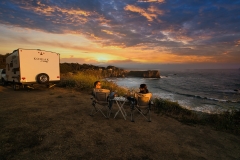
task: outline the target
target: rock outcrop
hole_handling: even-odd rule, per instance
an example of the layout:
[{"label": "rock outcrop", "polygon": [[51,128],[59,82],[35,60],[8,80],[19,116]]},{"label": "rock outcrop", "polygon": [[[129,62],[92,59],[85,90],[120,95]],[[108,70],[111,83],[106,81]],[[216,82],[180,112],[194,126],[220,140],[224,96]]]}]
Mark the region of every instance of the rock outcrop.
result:
[{"label": "rock outcrop", "polygon": [[149,70],[147,71],[131,71],[126,75],[129,77],[136,77],[151,78],[160,78],[160,72],[157,70]]}]

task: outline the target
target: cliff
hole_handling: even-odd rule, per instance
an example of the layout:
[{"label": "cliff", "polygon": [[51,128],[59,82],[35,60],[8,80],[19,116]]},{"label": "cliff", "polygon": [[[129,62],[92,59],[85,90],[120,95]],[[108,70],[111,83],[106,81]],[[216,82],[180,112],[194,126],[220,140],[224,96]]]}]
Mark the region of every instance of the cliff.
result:
[{"label": "cliff", "polygon": [[131,71],[126,75],[129,77],[136,77],[151,78],[160,78],[160,74],[158,70],[149,70],[147,71]]}]

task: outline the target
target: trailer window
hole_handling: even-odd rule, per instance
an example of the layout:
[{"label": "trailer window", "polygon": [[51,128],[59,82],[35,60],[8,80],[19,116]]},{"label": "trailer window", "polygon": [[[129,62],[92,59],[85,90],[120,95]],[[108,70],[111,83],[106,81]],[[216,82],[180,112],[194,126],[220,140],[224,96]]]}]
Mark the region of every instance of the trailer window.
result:
[{"label": "trailer window", "polygon": [[19,68],[14,68],[13,67],[12,72],[14,72],[15,75],[18,70],[19,72]]},{"label": "trailer window", "polygon": [[3,68],[2,74],[6,74],[5,68],[4,70]]}]

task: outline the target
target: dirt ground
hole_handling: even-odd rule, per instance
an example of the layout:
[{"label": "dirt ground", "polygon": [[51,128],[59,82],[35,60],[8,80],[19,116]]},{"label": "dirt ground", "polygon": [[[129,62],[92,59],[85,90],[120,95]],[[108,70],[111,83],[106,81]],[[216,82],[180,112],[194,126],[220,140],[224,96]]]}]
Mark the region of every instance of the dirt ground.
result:
[{"label": "dirt ground", "polygon": [[[106,119],[99,113],[92,117],[89,115],[92,107],[89,93],[56,87],[55,89],[39,88],[28,91],[25,90],[13,91],[10,86],[6,87],[0,86],[0,159],[22,159],[26,160],[67,159],[125,159],[133,160],[146,159],[152,159],[156,160],[163,159],[176,159],[180,160],[193,159],[209,159],[214,160],[225,159],[240,159],[240,137],[232,134],[216,131],[208,127],[199,125],[193,126],[186,125],[166,116],[159,116],[153,112],[152,116],[152,122],[148,122],[141,117],[136,118],[135,122],[130,122],[130,117],[125,121],[120,113],[114,118]],[[116,103],[113,105],[114,113],[117,109]],[[125,110],[129,113],[129,109]]]}]

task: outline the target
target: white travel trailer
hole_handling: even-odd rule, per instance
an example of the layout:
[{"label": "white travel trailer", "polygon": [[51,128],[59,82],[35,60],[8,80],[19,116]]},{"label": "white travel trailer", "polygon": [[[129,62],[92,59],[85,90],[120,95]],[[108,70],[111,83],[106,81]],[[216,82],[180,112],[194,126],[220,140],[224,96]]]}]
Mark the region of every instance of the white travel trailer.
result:
[{"label": "white travel trailer", "polygon": [[25,87],[24,86],[24,85],[28,86],[32,86],[34,84],[44,84],[48,86],[52,84],[60,81],[60,54],[52,52],[36,49],[18,49],[13,51],[6,59],[6,81],[12,83],[15,90],[19,88],[19,86]]}]

